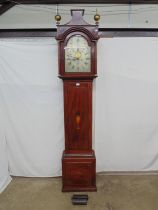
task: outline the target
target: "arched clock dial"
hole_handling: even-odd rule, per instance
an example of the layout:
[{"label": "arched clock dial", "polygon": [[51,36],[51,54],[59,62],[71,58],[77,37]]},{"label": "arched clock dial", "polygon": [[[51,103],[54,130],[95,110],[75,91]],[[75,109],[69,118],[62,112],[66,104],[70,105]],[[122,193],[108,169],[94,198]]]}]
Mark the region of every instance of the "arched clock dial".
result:
[{"label": "arched clock dial", "polygon": [[81,72],[90,72],[91,70],[91,47],[89,46],[87,41],[83,36],[79,35],[74,35],[69,39],[66,47],[65,48],[65,72],[70,72],[74,73]]}]

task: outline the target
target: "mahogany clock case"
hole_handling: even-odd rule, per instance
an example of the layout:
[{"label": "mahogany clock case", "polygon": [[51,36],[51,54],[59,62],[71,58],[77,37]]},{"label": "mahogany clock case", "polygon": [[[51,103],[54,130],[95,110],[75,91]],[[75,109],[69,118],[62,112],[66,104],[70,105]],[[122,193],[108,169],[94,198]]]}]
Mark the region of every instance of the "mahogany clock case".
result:
[{"label": "mahogany clock case", "polygon": [[[75,9],[77,10],[71,10],[72,18],[72,19],[68,24],[62,25],[57,25],[57,33],[56,38],[58,42],[58,50],[59,70],[59,77],[63,79],[70,79],[74,78],[79,79],[92,79],[96,77],[97,75],[97,42],[99,38],[98,31],[98,25],[91,25],[84,21],[82,15],[84,14],[84,10],[79,10]],[[77,72],[73,73],[67,72],[65,70],[65,48],[69,39],[76,35],[78,35],[83,37],[87,40],[88,44],[91,48],[91,67],[90,72]]]},{"label": "mahogany clock case", "polygon": [[[96,181],[95,183],[96,177],[96,161],[94,152],[92,149],[92,81],[79,80],[73,81],[68,80],[64,80],[64,108],[65,130],[65,150],[63,153],[62,163],[63,169],[62,167],[63,175],[63,191],[96,191]],[[76,122],[77,117],[80,119]]]},{"label": "mahogany clock case", "polygon": [[[85,34],[79,31],[75,32],[72,33],[68,35],[64,41],[60,43],[59,50],[61,52],[59,56],[59,77],[63,78],[64,79],[68,78],[71,79],[73,78],[80,79],[78,78],[82,79],[95,78],[97,76],[96,67],[97,63],[96,62],[96,46],[95,42],[92,42],[89,37]],[[73,73],[67,72],[65,70],[65,50],[64,50],[66,46],[68,41],[71,37],[76,36],[74,35],[79,35],[85,38],[90,46],[91,48],[91,67],[90,72],[77,72]]]},{"label": "mahogany clock case", "polygon": [[91,155],[87,154],[83,155],[78,154],[70,155],[63,152],[62,163],[62,175],[63,185],[62,190],[63,192],[86,191],[95,191],[97,190],[96,185],[96,160],[95,155],[93,150]]},{"label": "mahogany clock case", "polygon": [[[99,37],[98,34],[98,25],[91,25],[87,23],[83,20],[83,10],[72,10],[72,20],[68,24],[62,25],[57,25],[57,34],[56,39],[58,40],[59,66],[59,77],[63,79],[64,103],[64,115],[65,137],[65,150],[63,151],[62,162],[62,191],[66,192],[69,191],[96,191],[96,160],[94,151],[92,149],[92,96],[93,80],[97,75],[97,58],[96,60],[97,52],[97,41]],[[87,42],[91,49],[90,54],[91,63],[89,72],[71,72],[65,71],[65,48],[69,39],[76,35],[82,36]]]}]

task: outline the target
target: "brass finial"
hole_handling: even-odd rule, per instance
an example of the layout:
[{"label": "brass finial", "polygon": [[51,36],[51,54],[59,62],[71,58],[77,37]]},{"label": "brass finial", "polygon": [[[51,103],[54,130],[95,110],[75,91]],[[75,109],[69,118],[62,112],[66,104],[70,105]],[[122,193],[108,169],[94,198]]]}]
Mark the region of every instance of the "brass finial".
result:
[{"label": "brass finial", "polygon": [[58,11],[58,5],[57,3],[56,10],[56,15],[55,16],[56,24],[60,24],[61,17]]},{"label": "brass finial", "polygon": [[98,12],[96,8],[96,14],[94,15],[94,19],[96,22],[97,25],[100,19],[100,14],[99,16]]},{"label": "brass finial", "polygon": [[61,19],[61,16],[58,14],[56,14],[55,17],[56,22],[59,23]]}]

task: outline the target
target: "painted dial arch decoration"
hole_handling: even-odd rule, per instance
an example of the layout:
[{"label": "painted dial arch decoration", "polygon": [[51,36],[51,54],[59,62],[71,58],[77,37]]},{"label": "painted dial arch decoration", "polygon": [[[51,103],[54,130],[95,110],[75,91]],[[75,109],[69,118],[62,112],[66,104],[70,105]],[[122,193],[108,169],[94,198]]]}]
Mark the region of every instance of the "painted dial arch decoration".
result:
[{"label": "painted dial arch decoration", "polygon": [[90,72],[91,70],[91,47],[89,46],[87,41],[83,36],[79,35],[74,35],[69,39],[66,47],[65,48],[65,72],[70,72],[74,73],[81,72]]}]

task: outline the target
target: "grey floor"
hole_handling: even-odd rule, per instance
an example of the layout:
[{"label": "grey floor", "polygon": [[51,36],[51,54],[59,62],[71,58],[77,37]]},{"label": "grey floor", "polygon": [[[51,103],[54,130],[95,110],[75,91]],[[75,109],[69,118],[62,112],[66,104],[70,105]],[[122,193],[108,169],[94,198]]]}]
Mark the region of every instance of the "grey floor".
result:
[{"label": "grey floor", "polygon": [[4,192],[0,194],[0,210],[74,210],[78,209],[85,210],[158,210],[158,175],[121,175],[123,176],[115,175],[97,175],[97,183],[98,191],[96,192],[88,193],[89,197],[88,206],[73,206],[71,203],[71,197],[73,193],[61,193],[61,178],[20,178],[14,177],[11,183]]}]

